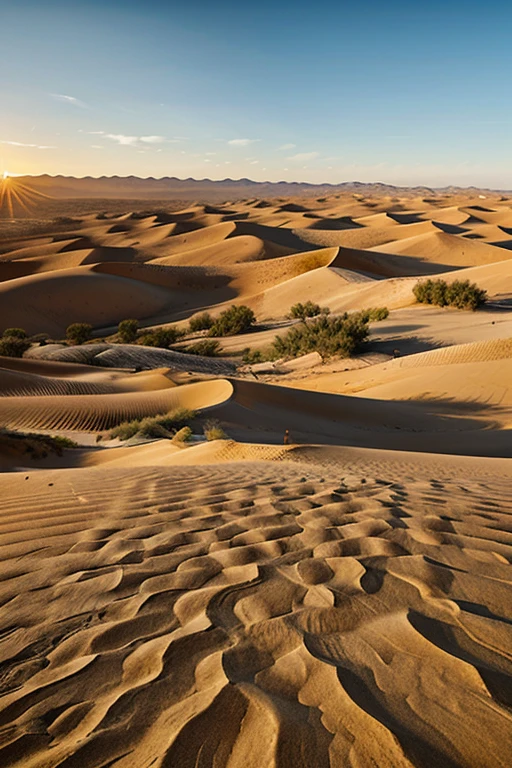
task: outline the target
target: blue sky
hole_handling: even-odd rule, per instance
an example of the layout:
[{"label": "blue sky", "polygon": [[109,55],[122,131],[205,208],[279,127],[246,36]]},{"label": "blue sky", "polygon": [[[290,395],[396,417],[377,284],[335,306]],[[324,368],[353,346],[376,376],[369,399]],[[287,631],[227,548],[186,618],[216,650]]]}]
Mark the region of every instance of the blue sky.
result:
[{"label": "blue sky", "polygon": [[423,2],[306,2],[196,2],[111,0],[75,2],[0,1],[2,76],[0,82],[0,166],[12,173],[84,175],[123,175],[304,180],[313,182],[380,181],[399,184],[472,185],[512,188],[512,155],[510,138],[512,103],[508,96],[512,57],[510,41],[512,6],[509,2]]}]

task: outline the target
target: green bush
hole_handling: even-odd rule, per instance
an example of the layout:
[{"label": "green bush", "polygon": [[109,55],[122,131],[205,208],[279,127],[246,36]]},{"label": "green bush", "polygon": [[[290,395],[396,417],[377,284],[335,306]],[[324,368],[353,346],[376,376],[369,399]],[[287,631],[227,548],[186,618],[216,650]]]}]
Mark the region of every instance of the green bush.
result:
[{"label": "green bush", "polygon": [[147,332],[139,338],[138,343],[145,346],[157,347],[167,349],[172,344],[176,342],[183,334],[176,327],[170,327],[168,328],[162,328],[152,331]]},{"label": "green bush", "polygon": [[22,358],[24,354],[29,348],[31,346],[31,342],[27,339],[21,338],[14,336],[5,336],[0,339],[0,356]]},{"label": "green bush", "polygon": [[185,443],[190,441],[192,437],[193,433],[191,427],[185,426],[178,430],[174,435],[171,441],[176,444]]},{"label": "green bush", "polygon": [[242,351],[242,357],[243,363],[248,364],[256,364],[264,361],[264,357],[262,351],[258,349],[254,350],[248,347]]},{"label": "green bush", "polygon": [[66,330],[66,338],[69,343],[73,345],[79,345],[83,344],[91,338],[93,327],[87,323],[75,323],[68,326]]},{"label": "green bush", "polygon": [[387,307],[375,307],[373,308],[365,309],[360,312],[361,317],[363,318],[364,322],[371,322],[382,321],[386,319],[389,315],[389,311]]},{"label": "green bush", "polygon": [[206,420],[203,430],[204,435],[208,441],[212,441],[222,439],[226,439],[228,437],[220,425],[219,421],[214,419]]},{"label": "green bush", "polygon": [[486,291],[481,289],[475,284],[468,281],[460,281],[456,280],[449,284],[445,281],[441,279],[428,279],[423,281],[419,281],[414,287],[413,292],[417,302],[440,306],[453,306],[459,309],[466,309],[474,311],[484,304],[487,299],[487,295]]},{"label": "green bush", "polygon": [[358,350],[367,338],[369,333],[368,324],[364,317],[359,313],[345,314],[333,317],[321,316],[308,323],[301,324],[292,328],[282,337],[277,336],[273,343],[273,350],[278,357],[296,357],[317,351],[324,359],[336,355],[348,357]]},{"label": "green bush", "polygon": [[233,305],[232,307],[224,311],[216,320],[210,330],[208,335],[213,337],[220,336],[229,336],[243,333],[248,331],[255,322],[255,316],[252,310],[248,307],[244,305]]},{"label": "green bush", "polygon": [[139,325],[138,320],[134,319],[127,319],[120,322],[118,326],[118,332],[119,338],[121,343],[126,344],[131,344],[135,342],[137,338]]},{"label": "green bush", "polygon": [[[310,301],[303,303],[298,303],[292,306],[290,310],[290,316],[293,318],[298,318],[302,320],[320,315],[322,312],[322,308],[317,304]],[[329,312],[328,308],[322,313],[328,314]]]},{"label": "green bush", "polygon": [[118,438],[123,441],[136,436],[148,438],[170,438],[174,436],[174,432],[187,425],[187,422],[192,421],[195,417],[195,412],[184,408],[179,408],[164,414],[159,415],[152,417],[147,417],[141,420],[125,421],[108,432],[111,439]]},{"label": "green bush", "polygon": [[21,328],[8,328],[4,330],[2,337],[5,338],[16,338],[23,339],[27,338],[27,334],[25,330]]},{"label": "green bush", "polygon": [[190,332],[196,332],[204,330],[209,330],[214,324],[214,320],[208,312],[204,312],[191,318],[189,322],[189,328]]},{"label": "green bush", "polygon": [[219,356],[220,348],[220,343],[214,339],[205,339],[185,347],[183,351],[189,354],[211,357]]}]

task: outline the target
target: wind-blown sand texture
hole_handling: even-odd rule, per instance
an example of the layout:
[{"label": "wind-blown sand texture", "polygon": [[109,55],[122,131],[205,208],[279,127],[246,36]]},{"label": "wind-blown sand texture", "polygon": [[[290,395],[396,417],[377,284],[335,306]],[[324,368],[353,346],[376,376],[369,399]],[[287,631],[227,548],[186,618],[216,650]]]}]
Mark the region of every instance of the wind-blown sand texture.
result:
[{"label": "wind-blown sand texture", "polygon": [[[17,326],[53,337],[21,359],[0,358],[0,427],[74,437],[81,447],[37,456],[0,441],[0,765],[22,768],[315,768],[508,767],[512,761],[512,576],[512,389],[512,208],[509,200],[446,196],[396,198],[342,194],[319,199],[251,200],[215,206],[192,204],[181,210],[99,216],[77,210],[72,223],[47,222],[46,229],[2,240],[0,251],[0,329]],[[371,325],[370,344],[357,359],[321,362],[317,353],[287,364],[237,371],[235,355],[246,347],[263,348],[290,327],[289,306],[310,299],[337,312],[387,305],[389,318]],[[105,340],[126,317],[136,317],[142,326],[186,325],[192,315],[206,310],[215,316],[233,303],[250,305],[259,321],[251,333],[219,340],[225,356],[213,358]],[[183,407],[219,421],[229,438],[182,447],[167,440],[95,443],[95,437],[121,422],[157,414]],[[412,288],[423,275],[475,281],[490,294],[488,307],[475,313],[415,305]],[[94,343],[69,348],[61,342],[68,323],[82,321],[95,326]]]}]

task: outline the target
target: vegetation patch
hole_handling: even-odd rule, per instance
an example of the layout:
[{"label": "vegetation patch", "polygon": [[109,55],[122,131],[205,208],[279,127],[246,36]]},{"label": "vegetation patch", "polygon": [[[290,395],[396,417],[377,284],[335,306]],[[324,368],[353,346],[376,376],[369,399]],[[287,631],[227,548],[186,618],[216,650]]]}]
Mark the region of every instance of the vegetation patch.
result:
[{"label": "vegetation patch", "polygon": [[244,305],[232,305],[232,307],[224,311],[215,321],[210,330],[208,335],[214,337],[219,337],[235,335],[247,332],[256,321],[255,315],[251,309]]},{"label": "vegetation patch", "polygon": [[227,435],[222,428],[219,421],[214,419],[210,419],[205,422],[203,433],[207,440],[208,441],[212,441],[222,439],[228,439]]},{"label": "vegetation patch", "polygon": [[414,287],[413,291],[417,302],[440,306],[452,306],[457,308],[475,311],[487,302],[487,295],[486,291],[481,289],[475,284],[467,280],[463,281],[456,280],[449,284],[445,281],[441,279],[428,279],[423,281],[419,281]]},{"label": "vegetation patch", "polygon": [[76,443],[68,438],[60,436],[47,435],[35,433],[26,433],[4,428],[0,428],[0,453],[4,455],[23,456],[28,456],[33,459],[43,459],[51,454],[62,455],[65,449],[78,447]]},{"label": "vegetation patch", "polygon": [[167,349],[181,337],[183,333],[173,326],[168,328],[163,328],[145,333],[138,339],[138,343],[144,346],[157,347]]},{"label": "vegetation patch", "polygon": [[118,331],[119,341],[124,344],[133,344],[137,340],[139,325],[138,320],[134,319],[125,319],[118,324]]},{"label": "vegetation patch", "polygon": [[196,416],[195,412],[184,408],[180,408],[170,412],[152,417],[147,417],[139,420],[126,421],[111,429],[108,436],[111,439],[117,438],[124,441],[136,436],[143,438],[161,438],[170,439],[174,437],[177,431],[187,426]]},{"label": "vegetation patch", "polygon": [[0,340],[0,356],[4,356],[21,358],[26,351],[30,348],[31,342],[23,328],[9,328],[5,329]]},{"label": "vegetation patch", "polygon": [[274,353],[279,357],[298,357],[316,351],[325,359],[334,356],[349,357],[359,350],[368,337],[369,333],[368,322],[362,313],[346,313],[342,315],[329,317],[324,315],[299,325],[292,328],[282,337],[277,336],[272,344]]},{"label": "vegetation patch", "polygon": [[73,323],[66,328],[66,339],[70,345],[81,345],[91,339],[93,328],[91,324],[87,323]]},{"label": "vegetation patch", "polygon": [[321,314],[329,314],[330,310],[327,308],[322,309],[319,305],[310,301],[303,303],[298,303],[292,306],[289,313],[290,317],[303,320],[317,316]]},{"label": "vegetation patch", "polygon": [[204,330],[209,330],[213,326],[215,321],[211,315],[207,312],[204,312],[191,318],[189,322],[189,330],[193,333],[198,332]]},{"label": "vegetation patch", "polygon": [[182,349],[185,353],[196,355],[210,357],[215,357],[219,355],[221,349],[220,344],[216,339],[204,339]]}]

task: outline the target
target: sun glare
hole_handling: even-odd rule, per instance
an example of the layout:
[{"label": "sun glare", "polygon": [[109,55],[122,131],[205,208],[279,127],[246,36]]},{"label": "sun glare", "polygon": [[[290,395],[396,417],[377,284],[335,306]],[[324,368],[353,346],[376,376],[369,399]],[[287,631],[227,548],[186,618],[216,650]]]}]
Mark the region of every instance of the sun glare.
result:
[{"label": "sun glare", "polygon": [[28,186],[24,183],[18,180],[15,176],[4,170],[0,177],[0,218],[7,216],[11,219],[14,219],[16,212],[22,212],[26,214],[31,214],[31,209],[44,198],[48,198],[48,196]]}]

